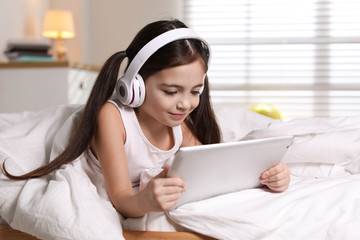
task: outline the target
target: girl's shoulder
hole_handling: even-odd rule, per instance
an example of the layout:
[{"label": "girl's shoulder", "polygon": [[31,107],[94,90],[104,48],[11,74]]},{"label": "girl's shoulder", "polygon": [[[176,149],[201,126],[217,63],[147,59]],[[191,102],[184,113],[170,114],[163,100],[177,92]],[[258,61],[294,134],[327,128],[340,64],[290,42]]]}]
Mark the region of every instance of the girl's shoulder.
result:
[{"label": "girl's shoulder", "polygon": [[112,102],[108,101],[101,107],[99,114],[99,118],[102,117],[106,118],[110,117],[119,116],[120,118],[121,114],[117,106]]},{"label": "girl's shoulder", "polygon": [[113,127],[119,127],[123,128],[123,122],[121,114],[117,106],[110,102],[106,102],[101,108],[98,115],[98,124],[103,125],[105,125]]},{"label": "girl's shoulder", "polygon": [[98,155],[99,147],[108,145],[109,146],[115,145],[124,144],[126,140],[126,135],[124,127],[120,113],[116,106],[110,102],[106,102],[101,108],[97,116],[95,131],[91,143],[91,149],[95,157],[99,156]]}]

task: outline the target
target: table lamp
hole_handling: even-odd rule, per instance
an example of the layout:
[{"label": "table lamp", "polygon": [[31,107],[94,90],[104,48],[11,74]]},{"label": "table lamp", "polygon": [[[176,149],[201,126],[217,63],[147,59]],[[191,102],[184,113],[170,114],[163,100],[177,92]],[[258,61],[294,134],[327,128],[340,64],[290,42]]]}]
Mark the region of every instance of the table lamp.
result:
[{"label": "table lamp", "polygon": [[75,36],[74,27],[73,15],[70,11],[62,10],[47,10],[44,20],[43,27],[42,35],[45,37],[57,39],[57,43],[55,55],[57,61],[67,61],[66,52],[66,48],[63,46],[62,41],[64,39],[72,38]]}]

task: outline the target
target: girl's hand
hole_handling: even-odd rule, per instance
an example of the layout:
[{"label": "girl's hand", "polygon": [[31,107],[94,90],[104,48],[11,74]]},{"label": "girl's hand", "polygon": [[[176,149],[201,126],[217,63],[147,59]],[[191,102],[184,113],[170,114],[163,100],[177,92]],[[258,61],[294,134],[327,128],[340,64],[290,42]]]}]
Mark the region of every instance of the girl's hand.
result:
[{"label": "girl's hand", "polygon": [[143,206],[145,212],[166,211],[170,209],[175,206],[182,193],[186,190],[186,186],[184,181],[179,178],[166,178],[167,173],[169,169],[169,165],[165,165],[164,170],[151,180],[150,181],[143,190],[142,203],[141,205]]},{"label": "girl's hand", "polygon": [[286,164],[282,162],[281,162],[276,165],[270,168],[261,174],[260,179],[259,179],[261,183],[265,185],[269,188],[274,191],[279,192],[285,191],[288,187],[290,182],[290,172]]}]

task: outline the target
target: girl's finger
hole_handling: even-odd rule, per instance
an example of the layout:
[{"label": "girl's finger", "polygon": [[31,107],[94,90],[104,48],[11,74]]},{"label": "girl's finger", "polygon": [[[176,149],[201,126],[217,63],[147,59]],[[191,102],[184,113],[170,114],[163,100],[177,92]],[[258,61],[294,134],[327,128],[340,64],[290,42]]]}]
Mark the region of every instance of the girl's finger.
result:
[{"label": "girl's finger", "polygon": [[284,171],[284,170],[288,169],[287,165],[285,163],[281,162],[276,165],[270,168],[261,174],[261,178],[263,178],[264,179],[277,174],[280,172]]},{"label": "girl's finger", "polygon": [[260,180],[263,184],[266,183],[273,182],[277,182],[281,180],[289,178],[290,174],[288,170],[283,170],[285,171],[280,172],[275,175],[270,176],[264,179],[262,178],[260,178]]}]

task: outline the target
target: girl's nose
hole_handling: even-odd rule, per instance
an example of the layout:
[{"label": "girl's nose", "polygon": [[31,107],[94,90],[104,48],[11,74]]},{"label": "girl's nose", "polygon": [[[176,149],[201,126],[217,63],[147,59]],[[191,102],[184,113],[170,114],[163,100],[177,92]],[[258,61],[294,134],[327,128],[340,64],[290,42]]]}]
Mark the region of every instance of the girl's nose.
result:
[{"label": "girl's nose", "polygon": [[190,100],[188,97],[183,97],[178,101],[177,106],[177,108],[183,110],[189,109],[191,105]]}]

